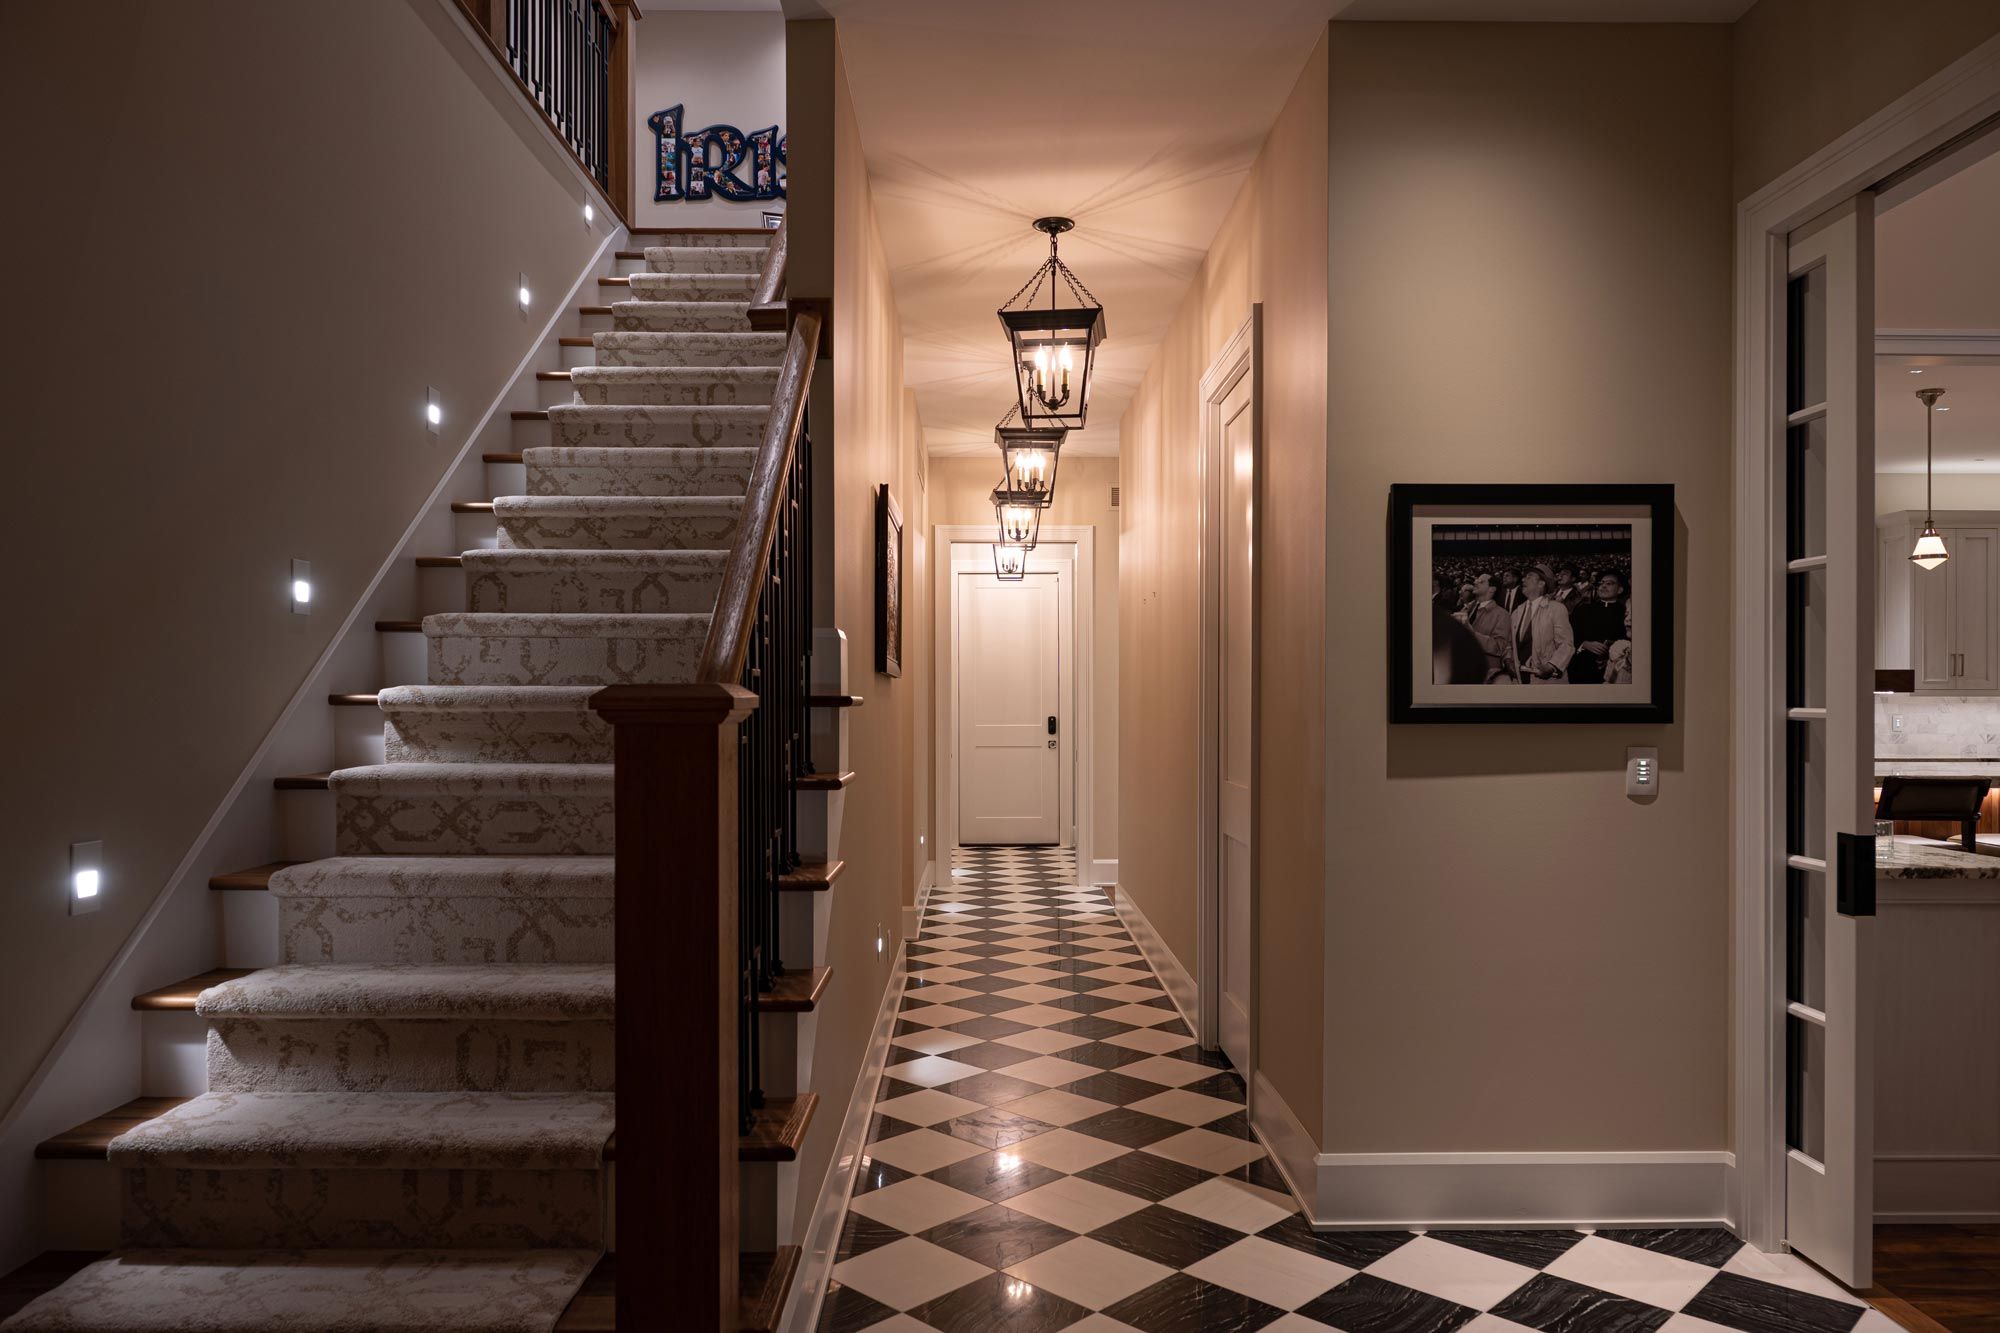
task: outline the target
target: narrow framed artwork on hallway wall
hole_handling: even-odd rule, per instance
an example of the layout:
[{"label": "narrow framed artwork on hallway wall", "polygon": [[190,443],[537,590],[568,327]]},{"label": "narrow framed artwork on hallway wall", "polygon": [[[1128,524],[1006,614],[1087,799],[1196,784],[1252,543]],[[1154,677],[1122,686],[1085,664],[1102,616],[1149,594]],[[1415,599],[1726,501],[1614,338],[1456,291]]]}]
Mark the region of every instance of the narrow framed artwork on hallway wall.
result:
[{"label": "narrow framed artwork on hallway wall", "polygon": [[878,487],[877,521],[875,670],[893,677],[901,677],[902,631],[903,517],[887,483]]},{"label": "narrow framed artwork on hallway wall", "polygon": [[1673,488],[1667,485],[1399,485],[1391,488],[1389,571],[1391,720],[1395,722],[1666,722],[1672,720]]}]

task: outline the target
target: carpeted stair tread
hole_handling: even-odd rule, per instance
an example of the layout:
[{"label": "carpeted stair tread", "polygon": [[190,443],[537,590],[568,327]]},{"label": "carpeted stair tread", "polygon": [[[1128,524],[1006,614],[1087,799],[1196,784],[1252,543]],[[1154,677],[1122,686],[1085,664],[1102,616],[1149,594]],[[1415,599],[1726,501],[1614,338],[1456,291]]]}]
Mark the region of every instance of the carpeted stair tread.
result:
[{"label": "carpeted stair tread", "polygon": [[530,796],[544,794],[572,796],[608,796],[612,789],[613,769],[611,764],[417,762],[359,766],[333,771],[329,783],[336,796],[413,796],[439,793],[464,796]]},{"label": "carpeted stair tread", "polygon": [[613,1015],[614,976],[611,964],[563,965],[527,964],[439,965],[333,963],[316,965],[284,965],[261,969],[203,990],[194,1003],[197,1014],[212,1018],[295,1018],[344,1017],[441,1019],[484,1018],[606,1021]]},{"label": "carpeted stair tread", "polygon": [[514,548],[467,551],[464,558],[468,610],[475,612],[707,613],[714,608],[728,554],[727,549],[643,550]]},{"label": "carpeted stair tread", "polygon": [[614,858],[610,856],[367,856],[329,858],[286,867],[271,873],[268,890],[276,897],[307,898],[614,898]]},{"label": "carpeted stair tread", "polygon": [[756,273],[706,273],[649,271],[630,274],[626,284],[633,299],[643,301],[725,303],[746,303],[754,293],[757,281]]},{"label": "carpeted stair tread", "polygon": [[740,496],[746,493],[759,450],[749,447],[661,447],[622,445],[537,447],[522,452],[529,496]]},{"label": "carpeted stair tread", "polygon": [[650,550],[724,550],[734,542],[742,518],[742,496],[511,496],[495,501],[498,547],[506,549],[574,550],[597,549]]},{"label": "carpeted stair tread", "polygon": [[651,272],[662,273],[694,272],[758,274],[765,260],[765,247],[733,246],[683,246],[661,247],[649,246],[639,253]]},{"label": "carpeted stair tread", "polygon": [[308,1093],[207,1092],[125,1132],[111,1142],[108,1155],[114,1165],[131,1168],[378,1170],[596,1170],[614,1130],[614,1097],[611,1093],[379,1092],[320,1091]]},{"label": "carpeted stair tread", "polygon": [[494,713],[589,713],[589,700],[599,687],[587,686],[440,686],[424,685],[385,687],[374,696],[381,710],[446,715],[486,715]]},{"label": "carpeted stair tread", "polygon": [[616,446],[659,447],[755,447],[760,444],[770,412],[769,403],[611,403],[571,402],[546,409],[550,427],[549,444],[557,447]]},{"label": "carpeted stair tread", "polygon": [[538,637],[571,639],[634,638],[681,639],[706,636],[710,614],[690,612],[636,613],[499,611],[493,612],[446,612],[425,617],[422,631],[431,638],[485,637],[502,638]]},{"label": "carpeted stair tread", "polygon": [[735,331],[748,329],[749,307],[747,300],[725,301],[690,300],[686,301],[634,300],[610,303],[609,309],[616,331]]},{"label": "carpeted stair tread", "polygon": [[568,377],[581,404],[618,405],[770,405],[780,372],[777,367],[675,367],[595,366],[574,368]]},{"label": "carpeted stair tread", "polygon": [[595,1250],[211,1250],[126,1250],[89,1265],[61,1287],[37,1298],[4,1325],[8,1333],[550,1333],[600,1258]]}]

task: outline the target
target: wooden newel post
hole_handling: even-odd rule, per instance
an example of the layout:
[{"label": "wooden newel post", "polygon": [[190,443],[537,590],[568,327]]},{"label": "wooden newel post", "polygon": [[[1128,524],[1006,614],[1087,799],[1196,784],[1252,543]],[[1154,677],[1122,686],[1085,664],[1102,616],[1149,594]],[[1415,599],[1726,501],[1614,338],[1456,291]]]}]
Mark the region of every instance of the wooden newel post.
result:
[{"label": "wooden newel post", "polygon": [[615,871],[616,1065],[621,1136],[616,1166],[617,1322],[622,1329],[667,1328],[735,1333],[738,1313],[738,984],[738,729],[758,700],[740,685],[714,684],[608,686],[593,696],[590,705],[614,727],[616,851]]}]

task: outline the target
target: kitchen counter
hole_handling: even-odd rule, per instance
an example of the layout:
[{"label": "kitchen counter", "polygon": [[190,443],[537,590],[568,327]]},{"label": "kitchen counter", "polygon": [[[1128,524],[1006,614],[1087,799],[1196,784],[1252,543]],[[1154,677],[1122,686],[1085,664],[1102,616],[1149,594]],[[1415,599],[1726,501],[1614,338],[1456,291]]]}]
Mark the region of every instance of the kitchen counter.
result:
[{"label": "kitchen counter", "polygon": [[1875,868],[1877,879],[1971,879],[2000,880],[2000,855],[1968,852],[1955,845],[1928,839],[1895,836],[1893,858],[1886,862],[1878,861]]}]

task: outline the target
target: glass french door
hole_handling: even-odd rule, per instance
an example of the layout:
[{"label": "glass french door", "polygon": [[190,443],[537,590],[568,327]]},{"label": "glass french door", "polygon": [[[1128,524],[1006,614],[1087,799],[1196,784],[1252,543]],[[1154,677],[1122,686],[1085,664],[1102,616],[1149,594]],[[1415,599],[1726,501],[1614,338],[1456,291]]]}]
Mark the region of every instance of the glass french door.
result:
[{"label": "glass french door", "polygon": [[1870,1284],[1873,1234],[1873,1079],[1870,968],[1874,906],[1872,780],[1872,682],[1874,647],[1873,195],[1865,192],[1788,236],[1785,315],[1784,538],[1785,627],[1784,971],[1786,1240],[1792,1248],[1853,1287]]}]

